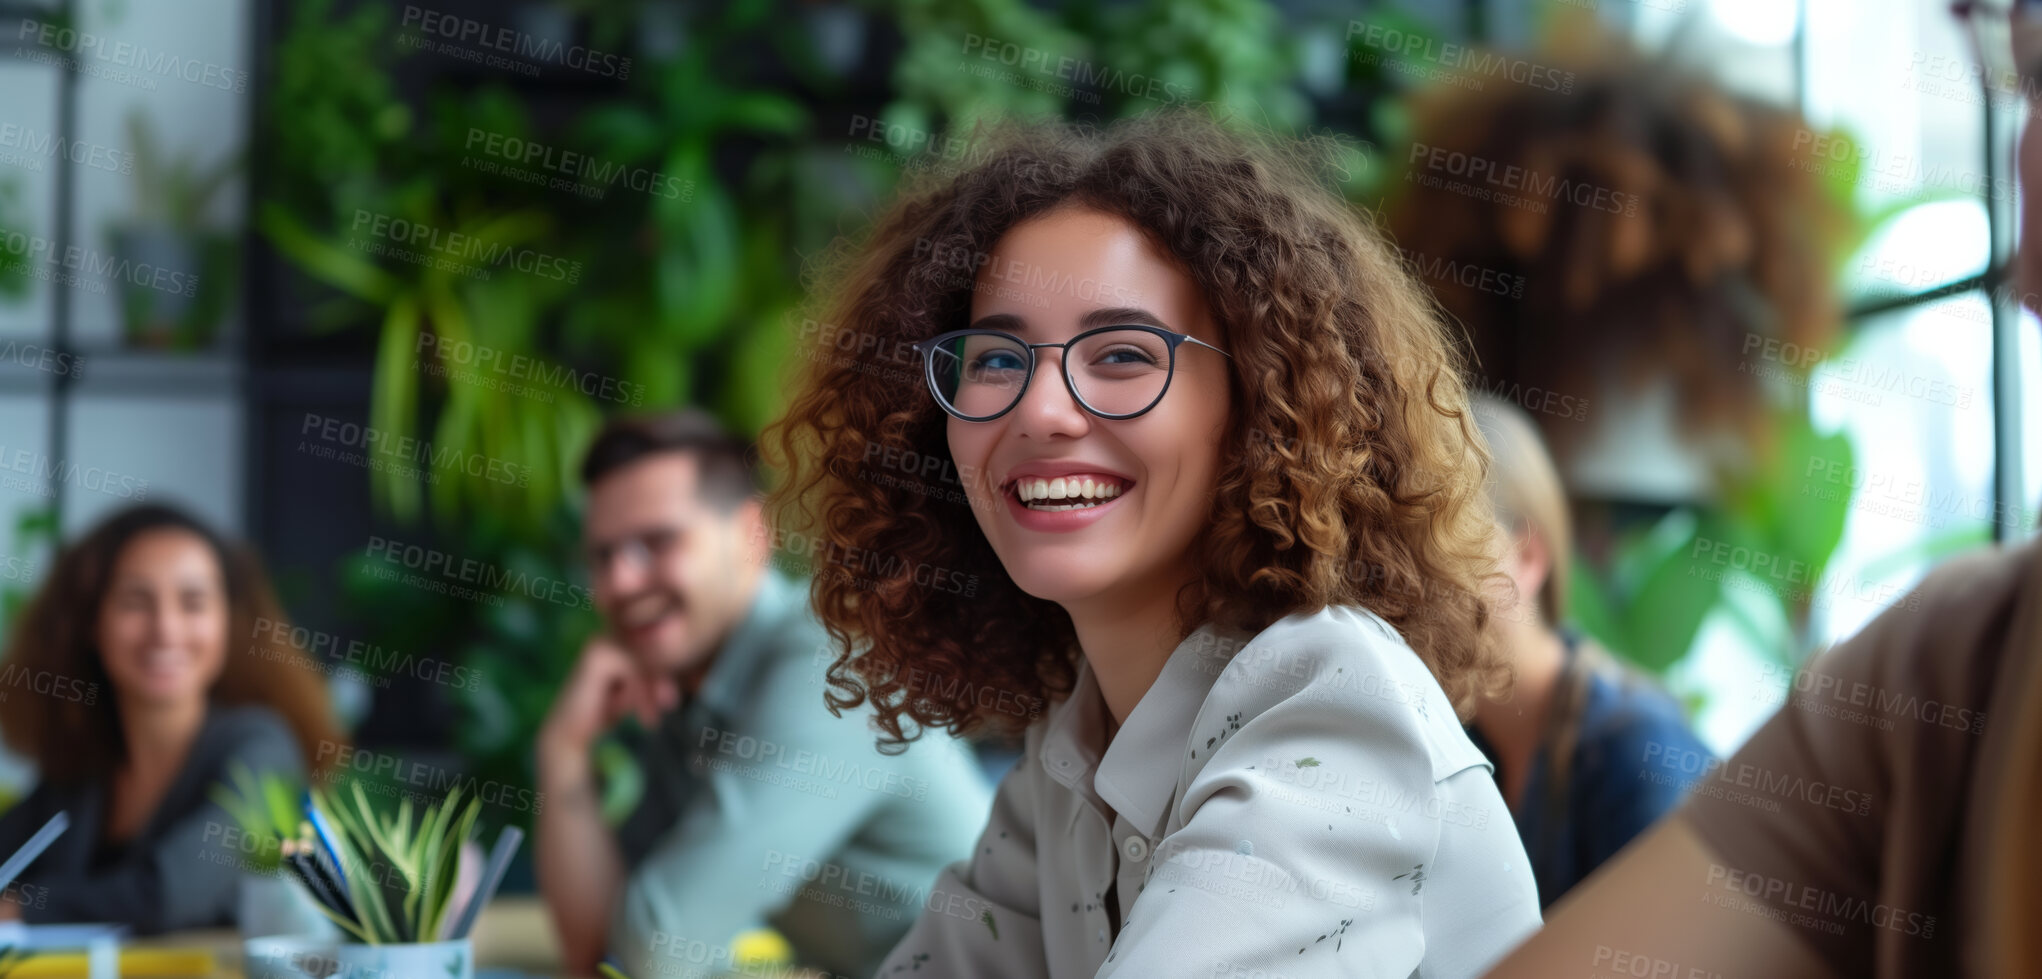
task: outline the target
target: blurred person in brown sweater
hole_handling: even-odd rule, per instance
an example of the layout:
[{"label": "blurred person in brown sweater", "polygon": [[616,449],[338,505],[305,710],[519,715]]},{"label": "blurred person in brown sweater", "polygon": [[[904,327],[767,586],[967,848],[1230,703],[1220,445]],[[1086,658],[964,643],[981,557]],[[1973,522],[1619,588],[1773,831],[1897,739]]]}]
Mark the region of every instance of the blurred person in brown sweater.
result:
[{"label": "blurred person in brown sweater", "polygon": [[[1726,764],[1754,786],[1752,793],[1699,794],[1556,906],[1545,928],[1490,974],[1494,977],[1629,974],[1695,976],[2034,976],[2042,967],[2042,839],[2032,827],[2042,807],[2042,547],[2033,539],[1951,560],[1857,635],[1815,659],[1793,682],[1786,705]],[[1988,79],[2015,79],[2033,110],[2042,59],[2042,2],[1958,4]],[[2032,311],[2042,287],[2042,203],[2024,194],[2017,284]],[[2019,143],[2017,168],[2023,184],[2042,179],[2042,131],[2030,125]],[[1869,797],[1870,806],[1843,805],[1853,795]]]}]

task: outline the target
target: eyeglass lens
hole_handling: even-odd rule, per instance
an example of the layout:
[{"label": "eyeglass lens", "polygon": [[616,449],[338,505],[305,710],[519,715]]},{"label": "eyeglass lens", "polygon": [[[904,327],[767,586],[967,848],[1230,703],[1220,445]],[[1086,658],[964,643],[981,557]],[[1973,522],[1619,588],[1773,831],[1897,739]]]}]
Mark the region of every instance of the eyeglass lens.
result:
[{"label": "eyeglass lens", "polygon": [[[1064,350],[1063,365],[1079,398],[1097,414],[1130,415],[1147,409],[1163,395],[1172,371],[1171,345],[1163,336],[1138,328],[1104,330],[1084,337]],[[973,333],[954,338],[930,350],[931,365],[938,395],[958,414],[978,418],[1001,414],[1020,400],[1028,379],[1030,350],[1012,338],[990,333]]]}]

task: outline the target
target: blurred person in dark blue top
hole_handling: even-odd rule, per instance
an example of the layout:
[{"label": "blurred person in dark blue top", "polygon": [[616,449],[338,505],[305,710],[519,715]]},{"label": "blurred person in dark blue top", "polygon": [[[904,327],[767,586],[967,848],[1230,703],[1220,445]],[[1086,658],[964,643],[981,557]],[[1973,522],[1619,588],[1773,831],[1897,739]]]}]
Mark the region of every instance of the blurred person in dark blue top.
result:
[{"label": "blurred person in dark blue top", "polygon": [[1549,906],[1682,800],[1688,785],[1716,762],[1691,731],[1678,704],[1655,685],[1561,623],[1564,617],[1571,538],[1566,499],[1557,471],[1531,421],[1514,404],[1478,395],[1472,408],[1492,455],[1488,491],[1509,548],[1501,563],[1516,592],[1499,598],[1498,629],[1516,674],[1508,695],[1480,703],[1469,733],[1495,766],[1497,780],[1531,861],[1543,908]]}]

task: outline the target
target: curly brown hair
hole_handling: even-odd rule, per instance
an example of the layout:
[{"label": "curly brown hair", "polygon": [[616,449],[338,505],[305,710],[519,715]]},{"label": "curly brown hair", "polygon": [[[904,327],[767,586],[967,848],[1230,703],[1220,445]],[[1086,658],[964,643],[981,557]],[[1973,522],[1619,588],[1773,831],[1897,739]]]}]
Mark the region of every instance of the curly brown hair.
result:
[{"label": "curly brown hair", "polygon": [[[224,579],[229,617],[227,662],[209,694],[211,704],[223,706],[249,704],[267,707],[292,729],[308,769],[316,774],[330,767],[341,739],[320,673],[304,649],[285,638],[292,634],[258,558],[245,548],[228,543],[200,521],[175,508],[152,504],[127,508],[111,516],[59,554],[46,580],[16,621],[2,662],[10,676],[55,680],[56,694],[12,699],[0,716],[0,729],[10,746],[36,759],[42,777],[69,782],[99,778],[112,772],[125,755],[119,706],[97,648],[95,630],[117,561],[130,543],[145,533],[166,530],[189,532],[207,542]],[[277,635],[259,650],[249,638],[262,633]]]},{"label": "curly brown hair", "polygon": [[[942,460],[915,471],[952,473],[943,413],[903,351],[968,319],[976,268],[1011,227],[1060,207],[1081,207],[1128,220],[1199,284],[1232,352],[1232,405],[1208,524],[1192,551],[1203,577],[1177,596],[1180,637],[1207,621],[1255,633],[1284,616],[1334,605],[1365,606],[1396,626],[1462,711],[1505,678],[1489,635],[1485,579],[1494,572],[1493,527],[1481,483],[1487,455],[1469,417],[1461,355],[1427,294],[1412,281],[1384,237],[1321,181],[1332,148],[1323,140],[1291,140],[1232,130],[1191,112],[1171,112],[1098,127],[1043,122],[995,128],[959,168],[912,184],[860,242],[844,243],[825,265],[818,313],[805,329],[841,339],[802,359],[789,412],[761,435],[764,459],[784,476],[769,501],[782,526],[808,528],[823,553],[888,555],[873,578],[821,572],[811,585],[813,607],[839,647],[825,698],[834,711],[873,701],[885,750],[899,750],[929,727],[1014,734],[1027,715],[987,708],[986,690],[1040,704],[1070,692],[1079,653],[1071,620],[1059,605],[1023,593],[1006,574],[960,493],[870,469],[872,459]],[[915,569],[932,565],[987,581],[967,600],[917,583]],[[977,256],[960,273],[953,256]]]},{"label": "curly brown hair", "polygon": [[[1720,429],[1761,445],[1770,434],[1766,372],[1748,364],[1755,336],[1823,350],[1838,337],[1842,310],[1833,272],[1854,229],[1846,200],[1825,186],[1825,161],[1809,152],[1811,125],[1795,113],[1732,94],[1697,72],[1674,67],[1604,30],[1581,33],[1539,57],[1570,72],[1565,92],[1530,85],[1438,86],[1412,100],[1412,146],[1396,156],[1407,168],[1387,209],[1389,228],[1423,279],[1471,333],[1482,387],[1530,408],[1563,462],[1586,434],[1585,405],[1613,377],[1637,389],[1658,376],[1670,380],[1682,433],[1692,436]],[[1457,180],[1465,164],[1512,176],[1525,198],[1508,207],[1488,198],[1484,179]],[[1530,401],[1538,392],[1564,394],[1564,411]],[[1553,188],[1573,188],[1577,199],[1553,196]]]}]

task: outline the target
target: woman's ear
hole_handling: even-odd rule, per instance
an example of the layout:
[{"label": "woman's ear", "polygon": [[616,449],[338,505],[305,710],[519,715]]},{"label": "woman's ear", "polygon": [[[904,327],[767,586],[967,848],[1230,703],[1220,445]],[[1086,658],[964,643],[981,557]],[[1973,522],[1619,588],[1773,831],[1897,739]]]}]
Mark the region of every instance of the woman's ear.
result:
[{"label": "woman's ear", "polygon": [[1520,603],[1527,609],[1538,609],[1540,592],[1551,574],[1553,566],[1553,552],[1541,533],[1527,526],[1509,533],[1510,545],[1503,568],[1516,586]]}]

